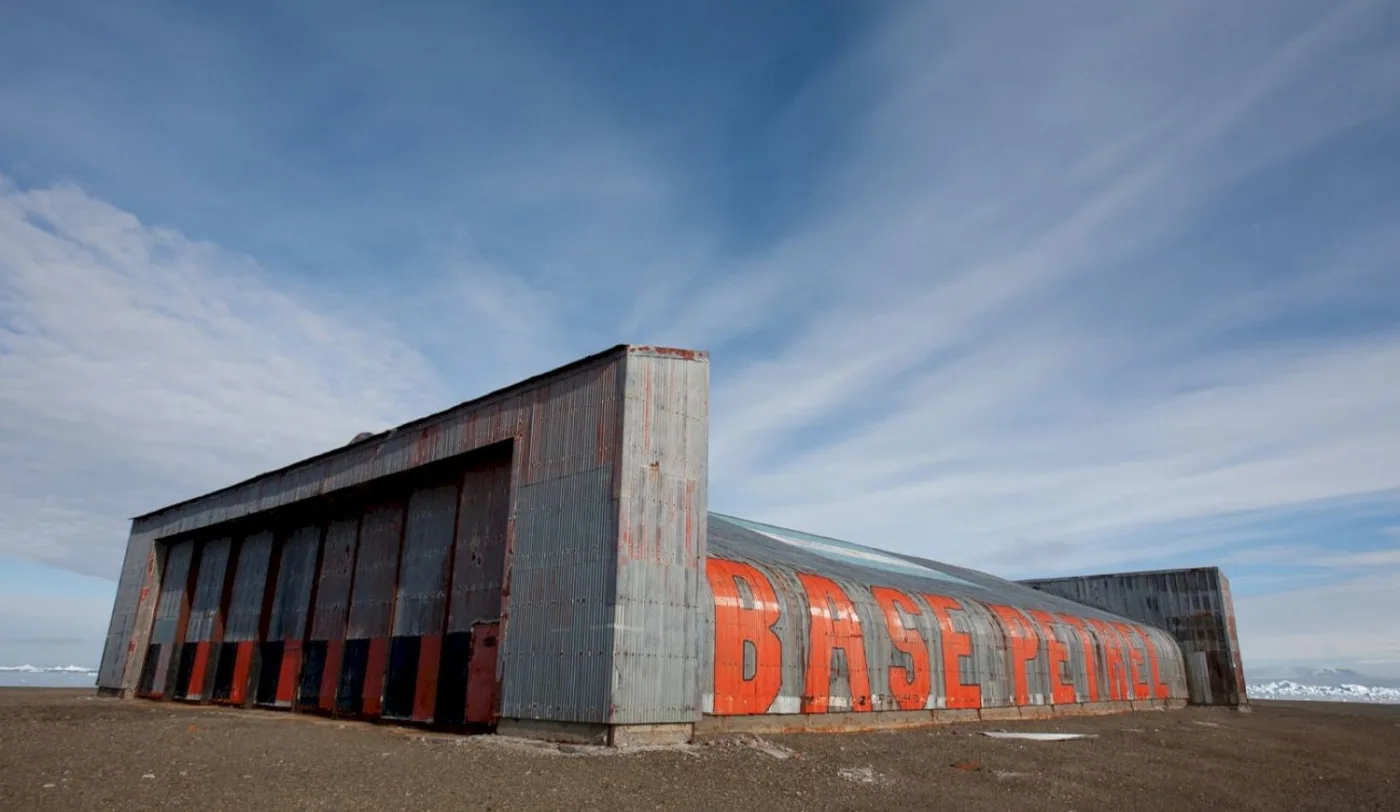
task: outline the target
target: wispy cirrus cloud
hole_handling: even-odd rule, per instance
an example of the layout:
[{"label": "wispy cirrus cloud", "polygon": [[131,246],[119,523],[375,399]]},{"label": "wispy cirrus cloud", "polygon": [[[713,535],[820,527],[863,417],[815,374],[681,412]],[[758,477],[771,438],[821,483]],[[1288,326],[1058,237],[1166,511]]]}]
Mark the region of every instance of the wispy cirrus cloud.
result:
[{"label": "wispy cirrus cloud", "polygon": [[[1243,10],[1192,1],[1143,10],[1096,2],[1015,8],[923,6],[803,13],[801,26],[757,10],[618,17],[603,27],[562,7],[549,13],[465,7],[388,16],[369,6],[305,7],[219,21],[187,8],[93,13],[82,31],[41,9],[7,10],[2,61],[0,167],[15,179],[0,189],[0,450],[17,463],[0,472],[5,553],[110,576],[119,552],[124,517],[440,407],[620,340],[671,343],[713,350],[712,503],[721,510],[1013,575],[1239,560],[1242,622],[1269,652],[1303,640],[1268,620],[1276,593],[1348,603],[1356,650],[1376,651],[1382,580],[1324,594],[1315,580],[1250,589],[1250,551],[1313,549],[1283,534],[1305,512],[1347,518],[1400,500],[1400,292],[1399,169],[1392,145],[1400,125],[1399,18],[1383,4],[1297,2]],[[1335,533],[1337,556],[1385,577],[1392,560],[1372,527]],[[61,41],[82,56],[59,60],[33,43]]]}]

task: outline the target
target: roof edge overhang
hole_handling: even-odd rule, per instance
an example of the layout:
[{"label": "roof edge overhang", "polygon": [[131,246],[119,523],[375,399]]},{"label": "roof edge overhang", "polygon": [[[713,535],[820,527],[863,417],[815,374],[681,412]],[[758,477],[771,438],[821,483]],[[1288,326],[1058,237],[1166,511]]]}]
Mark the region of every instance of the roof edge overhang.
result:
[{"label": "roof edge overhang", "polygon": [[454,412],[477,408],[495,399],[499,399],[606,359],[621,355],[661,356],[691,360],[708,360],[708,352],[651,345],[618,344],[603,350],[575,360],[550,370],[537,374],[482,395],[361,439],[253,476],[217,489],[167,505],[131,518],[131,522],[139,522],[153,518],[163,513],[195,503],[207,498],[230,492],[261,480],[286,473],[298,467],[318,462],[364,445],[381,442],[395,435],[438,420]]}]

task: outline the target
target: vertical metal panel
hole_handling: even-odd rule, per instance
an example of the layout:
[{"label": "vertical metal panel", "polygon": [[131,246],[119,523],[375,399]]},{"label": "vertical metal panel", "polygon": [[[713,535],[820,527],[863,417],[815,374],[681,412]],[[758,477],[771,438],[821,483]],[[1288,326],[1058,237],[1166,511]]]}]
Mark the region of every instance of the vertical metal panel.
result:
[{"label": "vertical metal panel", "polygon": [[259,638],[263,607],[263,599],[268,580],[270,559],[274,540],[272,531],[264,531],[244,537],[238,546],[237,561],[229,608],[229,615],[224,640],[230,642],[254,641]]},{"label": "vertical metal panel", "polygon": [[1237,642],[1232,635],[1234,616],[1224,589],[1224,576],[1214,567],[1181,570],[1125,573],[1024,581],[1027,586],[1142,622],[1169,632],[1193,665],[1190,670],[1192,681],[1206,679],[1206,684],[1193,684],[1190,691],[1194,702],[1208,696],[1213,704],[1239,704],[1246,701]]},{"label": "vertical metal panel", "polygon": [[152,644],[169,644],[175,641],[194,553],[195,542],[188,540],[172,544],[167,558],[151,639]]},{"label": "vertical metal panel", "polygon": [[344,639],[356,556],[359,528],[359,518],[332,521],[327,530],[319,580],[316,591],[316,602],[310,639],[320,641]]},{"label": "vertical metal panel", "polygon": [[439,635],[443,629],[450,562],[458,503],[458,487],[453,484],[417,489],[409,498],[403,546],[403,558],[396,606],[393,619],[393,635],[398,636]]},{"label": "vertical metal panel", "polygon": [[474,466],[466,472],[463,479],[452,575],[452,587],[447,632],[468,632],[476,622],[497,620],[502,614],[501,591],[504,567],[510,491],[511,456],[505,452],[485,464]]},{"label": "vertical metal panel", "polygon": [[[516,522],[516,545],[509,602],[509,627],[500,656],[505,679],[501,713],[504,717],[599,723],[606,722],[612,664],[613,617],[610,598],[615,577],[616,515],[609,509],[612,474],[605,468],[519,488]],[[575,507],[567,513],[555,507],[564,503]]]},{"label": "vertical metal panel", "polygon": [[[517,433],[511,486],[514,503],[507,518],[506,571],[498,671],[503,677],[500,713],[503,717],[597,723],[608,722],[612,673],[613,600],[616,579],[617,511],[614,474],[621,427],[617,420],[607,424],[604,415],[620,415],[621,356],[614,356],[577,374],[552,380],[546,388],[521,395],[517,411],[503,416]],[[453,625],[467,620],[454,612]]]},{"label": "vertical metal panel", "polygon": [[195,642],[212,640],[222,601],[232,541],[228,536],[205,543],[201,554],[196,588],[192,603],[186,636],[186,641]]},{"label": "vertical metal panel", "polygon": [[702,660],[700,616],[707,525],[708,363],[703,355],[663,353],[634,348],[627,357],[618,502],[617,574],[613,679],[610,721],[616,724],[689,723],[698,719],[701,698],[698,676]]},{"label": "vertical metal panel", "polygon": [[390,633],[397,581],[404,514],[403,505],[398,502],[372,508],[366,512],[361,524],[359,548],[354,579],[354,587],[348,619],[346,639],[360,639],[384,637]]},{"label": "vertical metal panel", "polygon": [[[113,692],[132,687],[124,679],[128,669],[128,652],[139,647],[143,653],[147,642],[143,634],[140,642],[134,639],[138,627],[137,614],[142,595],[146,592],[148,576],[154,576],[154,535],[150,533],[139,533],[133,530],[128,539],[100,664],[97,683],[100,689]],[[149,622],[143,628],[150,630]]]},{"label": "vertical metal panel", "polygon": [[317,525],[308,525],[295,530],[283,545],[267,636],[270,641],[300,640],[304,637],[310,604],[318,551],[321,540],[321,528]]}]

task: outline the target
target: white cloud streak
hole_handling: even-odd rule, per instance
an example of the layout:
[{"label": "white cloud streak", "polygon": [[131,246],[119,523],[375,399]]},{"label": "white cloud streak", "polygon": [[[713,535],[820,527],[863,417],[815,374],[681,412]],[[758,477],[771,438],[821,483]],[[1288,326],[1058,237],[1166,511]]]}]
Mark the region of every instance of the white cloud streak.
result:
[{"label": "white cloud streak", "polygon": [[[773,240],[727,254],[724,218],[685,220],[689,156],[667,153],[668,132],[631,127],[600,92],[512,36],[459,49],[446,33],[355,22],[307,26],[326,65],[294,88],[310,96],[345,91],[349,77],[365,79],[365,128],[342,128],[325,145],[355,170],[342,180],[299,165],[266,121],[235,115],[227,100],[253,88],[225,78],[208,114],[179,124],[197,142],[200,121],[240,121],[230,161],[260,178],[246,200],[289,199],[278,228],[337,259],[348,250],[334,231],[421,221],[431,267],[360,287],[278,287],[276,268],[158,227],[72,186],[0,189],[0,453],[17,462],[0,473],[1,551],[110,576],[125,517],[459,400],[617,341],[665,342],[714,349],[711,492],[714,508],[1015,576],[1118,567],[1171,555],[1195,559],[1268,538],[1239,519],[1307,505],[1392,501],[1400,487],[1400,290],[1394,284],[1400,200],[1317,163],[1366,128],[1390,128],[1400,108],[1400,67],[1382,3],[1281,3],[1270,13],[1183,1],[1145,11],[1092,3],[1011,9],[902,7],[844,59],[812,79],[776,126],[789,135],[824,116],[851,119],[852,140],[812,173],[811,191]],[[484,159],[455,139],[423,145],[425,163],[376,170],[361,159],[407,121],[426,131],[469,131]],[[75,130],[108,130],[111,112],[66,109],[34,126],[79,151]],[[510,114],[517,96],[543,100],[499,125],[523,128],[513,139],[463,113],[458,95]],[[1304,173],[1338,200],[1333,210],[1282,182]],[[1254,619],[1266,651],[1283,650],[1292,633]],[[215,54],[233,78],[242,51],[225,43]],[[523,82],[509,93],[479,78],[499,73]],[[1371,630],[1347,645],[1379,651]],[[1342,591],[1308,598],[1346,603]],[[202,98],[195,80],[177,89]]]}]

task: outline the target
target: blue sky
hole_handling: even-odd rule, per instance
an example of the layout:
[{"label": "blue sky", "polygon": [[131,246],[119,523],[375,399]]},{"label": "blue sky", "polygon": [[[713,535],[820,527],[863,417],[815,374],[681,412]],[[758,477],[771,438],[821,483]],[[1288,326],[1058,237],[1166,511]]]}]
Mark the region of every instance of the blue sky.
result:
[{"label": "blue sky", "polygon": [[96,664],[129,517],[406,420],[620,341],[707,348],[713,358],[711,500],[716,510],[1016,576],[1203,564],[1224,565],[1234,584],[1247,663],[1323,661],[1400,674],[1400,58],[1400,13],[1388,3],[1119,4],[577,3],[102,3],[53,1],[0,8],[0,468],[0,663]]}]

